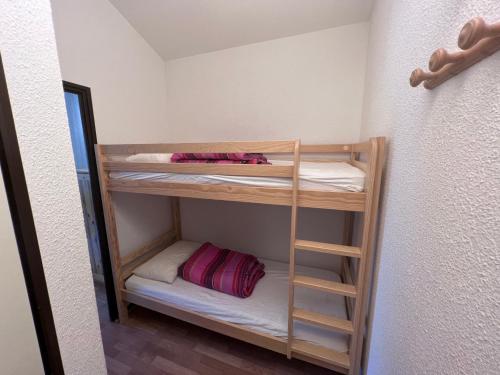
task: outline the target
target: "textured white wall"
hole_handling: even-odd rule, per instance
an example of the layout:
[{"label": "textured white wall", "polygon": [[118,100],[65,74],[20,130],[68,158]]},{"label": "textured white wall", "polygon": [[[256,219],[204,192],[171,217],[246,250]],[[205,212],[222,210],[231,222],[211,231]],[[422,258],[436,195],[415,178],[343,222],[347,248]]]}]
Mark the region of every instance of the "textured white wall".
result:
[{"label": "textured white wall", "polygon": [[[62,75],[64,80],[91,87],[94,113],[98,142],[102,144],[125,143],[155,143],[168,141],[168,131],[166,127],[165,92],[165,63],[128,22],[107,0],[52,0],[53,16]],[[168,228],[170,215],[168,199],[161,197],[124,194],[113,194],[120,245],[123,255],[141,246]]]},{"label": "textured white wall", "polygon": [[482,15],[491,21],[500,20],[500,2],[484,0],[455,1],[379,0],[374,7],[371,29],[362,136],[387,135],[390,140],[387,173],[385,180],[379,248],[379,262],[367,373],[373,374],[498,374],[500,363],[500,298],[499,291],[500,165],[499,161],[500,117],[500,53],[481,62],[432,91],[410,87],[408,83],[409,73],[418,66],[426,68],[430,54],[438,47],[456,49],[456,40],[462,25],[473,16]]},{"label": "textured white wall", "polygon": [[105,374],[106,370],[97,313],[76,174],[72,156],[69,130],[67,120],[49,0],[34,0],[29,2],[9,1],[0,1],[0,32],[1,50],[18,137],[50,299],[64,367],[66,374]]},{"label": "textured white wall", "polygon": [[[338,143],[358,141],[360,130],[368,32],[368,23],[359,23],[311,33],[268,41],[175,60],[167,61],[166,66],[168,135],[171,141],[246,140],[300,139],[306,143]],[[185,237],[199,240],[210,239],[224,245],[251,252],[262,257],[288,261],[290,220],[289,209],[269,206],[256,206],[230,203],[184,200],[181,204]],[[299,235],[309,239],[339,242],[343,217],[335,212],[306,210],[299,213]],[[330,257],[301,257],[298,262],[326,267],[338,264]]]}]

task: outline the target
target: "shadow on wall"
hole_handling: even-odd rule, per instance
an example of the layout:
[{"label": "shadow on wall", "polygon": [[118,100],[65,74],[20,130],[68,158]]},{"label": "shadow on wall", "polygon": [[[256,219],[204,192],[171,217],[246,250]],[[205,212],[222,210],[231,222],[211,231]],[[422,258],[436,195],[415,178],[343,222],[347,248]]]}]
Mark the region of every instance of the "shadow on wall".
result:
[{"label": "shadow on wall", "polygon": [[[289,260],[290,211],[289,207],[204,200],[188,199],[181,199],[181,210],[183,233],[183,238],[200,242],[209,241],[222,246],[253,254],[259,257],[285,262]],[[298,217],[298,233],[297,238],[334,243],[341,243],[344,218],[342,212],[318,209],[300,209]],[[339,259],[319,254],[308,254],[300,252],[297,257],[297,264],[306,265],[329,269],[340,270],[340,265]]]},{"label": "shadow on wall", "polygon": [[127,254],[141,247],[156,238],[172,226],[170,202],[169,198],[165,197],[140,194],[134,194],[113,192],[112,197],[114,204],[120,250],[122,256]]}]

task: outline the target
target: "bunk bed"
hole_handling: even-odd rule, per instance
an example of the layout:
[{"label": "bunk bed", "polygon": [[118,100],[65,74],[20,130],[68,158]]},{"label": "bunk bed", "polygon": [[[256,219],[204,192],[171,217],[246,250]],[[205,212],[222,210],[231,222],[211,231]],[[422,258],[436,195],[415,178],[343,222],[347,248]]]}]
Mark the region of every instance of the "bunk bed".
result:
[{"label": "bunk bed", "polygon": [[[371,275],[376,222],[385,145],[383,136],[355,144],[302,145],[298,140],[286,141],[156,144],[95,145],[120,322],[128,319],[128,304],[135,304],[271,350],[346,374],[358,374],[360,365],[369,286]],[[183,240],[179,204],[180,197],[291,206],[290,256],[288,264],[264,260],[267,275],[258,283],[250,302],[200,287],[178,278],[172,285],[142,278],[134,274],[134,270],[174,243]],[[156,239],[124,257],[120,253],[112,196],[115,192],[171,196],[173,227]],[[342,245],[296,239],[299,206],[344,211],[345,218]],[[187,164],[171,163],[160,156],[175,152],[190,153],[262,153],[279,158],[270,165],[230,164]],[[322,253],[342,257],[341,274],[295,265],[295,254],[299,251]],[[362,214],[360,244],[353,245],[354,215],[357,211]]]}]

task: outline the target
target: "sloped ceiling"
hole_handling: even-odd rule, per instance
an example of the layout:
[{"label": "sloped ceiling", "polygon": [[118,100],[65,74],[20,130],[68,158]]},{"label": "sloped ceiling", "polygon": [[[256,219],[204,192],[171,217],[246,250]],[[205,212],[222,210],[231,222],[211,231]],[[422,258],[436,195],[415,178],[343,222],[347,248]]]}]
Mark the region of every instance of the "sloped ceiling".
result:
[{"label": "sloped ceiling", "polygon": [[290,36],[353,23],[367,21],[370,16],[372,0],[139,0],[110,0],[115,7],[160,55],[166,60],[184,57],[282,37]]}]

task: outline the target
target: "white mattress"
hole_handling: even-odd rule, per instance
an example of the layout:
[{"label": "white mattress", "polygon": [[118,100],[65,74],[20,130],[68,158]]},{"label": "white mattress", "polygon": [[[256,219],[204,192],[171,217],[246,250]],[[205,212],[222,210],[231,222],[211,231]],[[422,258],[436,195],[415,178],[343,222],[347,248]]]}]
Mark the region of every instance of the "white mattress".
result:
[{"label": "white mattress", "polygon": [[[299,187],[303,190],[330,191],[347,191],[358,192],[363,191],[364,187],[365,173],[361,170],[345,162],[309,162],[305,161],[300,164],[299,176],[300,182]],[[110,179],[129,180],[143,180],[182,183],[209,184],[232,184],[250,186],[272,187],[285,188],[293,186],[291,178],[236,176],[165,173],[114,172],[110,172]],[[269,160],[274,165],[290,165],[292,162],[281,160]]]},{"label": "white mattress", "polygon": [[[288,313],[288,264],[266,260],[262,260],[265,264],[266,276],[258,282],[253,293],[250,297],[243,299],[225,294],[193,284],[178,278],[172,284],[146,279],[133,275],[125,283],[128,290],[158,299],[198,313],[236,324],[240,324],[256,331],[280,337],[287,337]],[[295,306],[316,312],[335,316],[342,319],[347,319],[344,297],[318,291],[295,287]],[[304,340],[342,352],[347,352],[347,336],[338,333],[296,321],[294,331],[295,338]],[[312,276],[333,281],[340,281],[340,276],[333,272],[309,267],[297,266],[296,270],[297,274]]]}]

